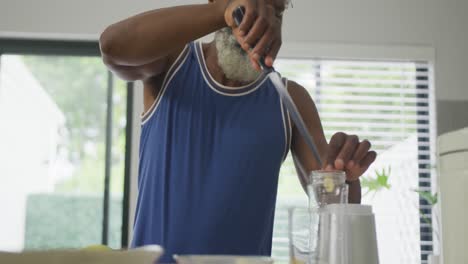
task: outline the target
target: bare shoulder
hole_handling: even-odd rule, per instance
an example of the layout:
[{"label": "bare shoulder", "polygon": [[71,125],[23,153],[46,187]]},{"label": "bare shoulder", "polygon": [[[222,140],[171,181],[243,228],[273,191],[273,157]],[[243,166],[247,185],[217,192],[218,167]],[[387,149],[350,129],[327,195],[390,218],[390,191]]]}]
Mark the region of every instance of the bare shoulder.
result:
[{"label": "bare shoulder", "polygon": [[292,97],[292,94],[301,94],[303,95],[308,92],[307,91],[303,86],[296,82],[291,80],[288,80],[287,83],[288,90]]},{"label": "bare shoulder", "polygon": [[301,85],[293,81],[289,80],[288,79],[287,88],[288,86],[288,91],[295,104],[298,108],[301,113],[304,110],[310,109],[311,107],[315,109],[315,105],[308,91]]}]

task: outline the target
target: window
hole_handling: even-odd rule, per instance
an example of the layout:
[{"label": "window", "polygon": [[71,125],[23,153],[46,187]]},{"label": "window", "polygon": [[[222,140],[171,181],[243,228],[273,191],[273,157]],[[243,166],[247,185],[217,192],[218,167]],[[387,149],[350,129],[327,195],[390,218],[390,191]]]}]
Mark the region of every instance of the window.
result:
[{"label": "window", "polygon": [[119,248],[126,245],[127,227],[126,217],[128,209],[124,197],[125,165],[128,158],[125,153],[127,137],[127,103],[132,94],[127,94],[127,83],[118,80],[106,69],[101,60],[97,43],[84,42],[21,40],[0,40],[0,128],[0,208],[5,216],[0,219],[0,250],[46,249],[61,248],[78,248],[93,244],[107,244],[112,247]]},{"label": "window", "polygon": [[[363,203],[372,205],[376,216],[379,252],[381,263],[397,263],[408,264],[426,262],[427,256],[432,250],[433,239],[431,224],[431,207],[416,191],[431,191],[433,153],[434,124],[431,109],[433,102],[431,82],[432,72],[428,62],[367,61],[355,60],[309,60],[279,59],[275,68],[285,76],[301,84],[307,89],[317,105],[327,139],[339,131],[358,135],[371,141],[379,155],[376,161],[363,177]],[[287,208],[293,206],[307,206],[307,199],[297,179],[292,160],[289,156],[283,166],[280,175],[273,243],[273,256],[281,263],[288,263]],[[377,174],[389,182],[376,181]]]}]

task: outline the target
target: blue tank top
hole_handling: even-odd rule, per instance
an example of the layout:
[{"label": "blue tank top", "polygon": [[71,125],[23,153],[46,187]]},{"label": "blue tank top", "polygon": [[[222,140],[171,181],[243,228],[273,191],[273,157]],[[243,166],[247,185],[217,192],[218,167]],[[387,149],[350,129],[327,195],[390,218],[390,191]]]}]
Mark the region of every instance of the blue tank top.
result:
[{"label": "blue tank top", "polygon": [[289,149],[291,134],[290,118],[269,78],[262,75],[250,85],[234,88],[221,85],[210,76],[205,62],[201,43],[189,43],[167,73],[159,95],[152,106],[142,118],[138,187],[139,191],[134,226],[133,247],[159,243],[166,250],[161,262],[172,262],[172,254],[219,254],[242,255],[270,255],[279,169]]}]

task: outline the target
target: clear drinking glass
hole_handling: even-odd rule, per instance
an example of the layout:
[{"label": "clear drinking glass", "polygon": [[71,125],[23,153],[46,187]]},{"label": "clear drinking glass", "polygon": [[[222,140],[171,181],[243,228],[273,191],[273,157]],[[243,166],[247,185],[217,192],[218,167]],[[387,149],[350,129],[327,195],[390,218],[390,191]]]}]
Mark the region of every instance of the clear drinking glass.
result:
[{"label": "clear drinking glass", "polygon": [[[292,246],[291,263],[298,263],[317,264],[322,262],[318,258],[318,251],[320,247],[320,238],[323,227],[320,218],[320,213],[323,207],[329,204],[340,203],[348,203],[348,187],[346,183],[346,174],[342,171],[329,171],[319,170],[317,171],[313,171],[310,175],[310,183],[307,187],[309,199],[309,207],[307,211],[308,217],[308,226],[306,227],[307,231],[301,231],[298,227],[294,228],[294,219],[300,217],[299,213],[296,213],[296,217],[293,213],[292,238]],[[302,240],[294,239],[294,232],[301,232],[308,235],[307,243],[301,243]],[[306,261],[302,262],[292,261],[298,259],[297,255],[301,257],[300,259],[303,260],[305,255]],[[307,248],[303,250],[298,250],[302,247]],[[298,255],[296,252],[302,253]]]},{"label": "clear drinking glass", "polygon": [[327,204],[342,203],[348,203],[348,187],[345,181],[346,180],[346,176],[344,171],[329,171],[319,170],[317,171],[312,171],[310,178],[310,184],[308,185],[309,205],[310,209],[313,209],[315,207],[321,208]]},{"label": "clear drinking glass", "polygon": [[288,228],[289,240],[290,264],[304,264],[309,263],[309,259],[313,253],[316,246],[311,244],[316,241],[311,239],[311,226],[314,221],[318,221],[318,214],[311,214],[308,208],[304,207],[293,207],[288,209]]},{"label": "clear drinking glass", "polygon": [[289,240],[290,264],[315,264],[320,262],[317,258],[317,252],[319,248],[320,234],[320,212],[322,208],[328,204],[339,203],[347,203],[348,199],[348,188],[346,182],[346,174],[342,171],[313,171],[310,176],[310,184],[307,186],[309,198],[309,208],[293,207],[288,209],[288,228]]}]

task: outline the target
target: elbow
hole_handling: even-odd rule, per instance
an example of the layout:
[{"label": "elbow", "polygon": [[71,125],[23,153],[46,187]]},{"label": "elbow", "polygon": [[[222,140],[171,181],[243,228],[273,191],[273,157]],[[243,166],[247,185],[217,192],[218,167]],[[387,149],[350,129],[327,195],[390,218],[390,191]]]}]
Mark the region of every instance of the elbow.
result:
[{"label": "elbow", "polygon": [[111,60],[117,56],[116,52],[118,49],[118,44],[116,38],[114,37],[115,35],[112,24],[111,26],[107,27],[101,34],[99,40],[99,46],[101,54],[106,64],[111,61]]}]

